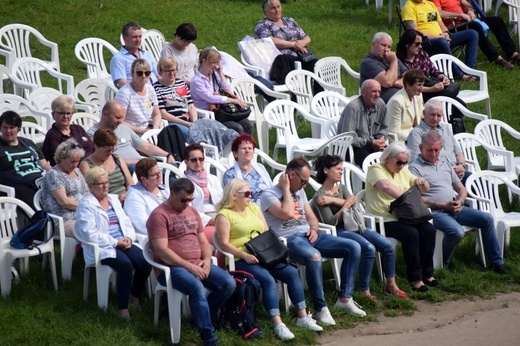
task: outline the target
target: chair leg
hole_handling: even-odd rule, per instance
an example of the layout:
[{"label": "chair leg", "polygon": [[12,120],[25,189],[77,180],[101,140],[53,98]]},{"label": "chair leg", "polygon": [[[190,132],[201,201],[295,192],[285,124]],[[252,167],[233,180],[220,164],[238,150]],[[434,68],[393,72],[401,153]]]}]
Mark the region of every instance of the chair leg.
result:
[{"label": "chair leg", "polygon": [[63,242],[61,250],[62,254],[61,255],[61,264],[62,280],[70,280],[71,278],[72,268],[75,255],[75,251],[77,242],[75,241],[69,241],[68,239]]},{"label": "chair leg", "polygon": [[52,252],[49,253],[50,261],[51,277],[52,275],[53,284],[56,291],[58,290],[57,272],[56,269],[56,263],[54,251],[53,249]]},{"label": "chair leg", "polygon": [[436,240],[433,259],[434,263],[434,269],[444,268],[443,267],[443,245],[444,233],[441,231],[437,230],[436,233]]},{"label": "chair leg", "polygon": [[483,266],[485,268],[487,267],[486,263],[486,259],[485,254],[483,243],[481,231],[482,230],[478,229],[476,231],[476,241],[475,250],[477,255],[479,251],[480,253],[480,255]]},{"label": "chair leg", "polygon": [[109,266],[101,265],[96,268],[96,282],[98,305],[102,310],[107,310],[108,306],[108,297],[109,293],[110,281],[109,283],[110,276],[113,271]]},{"label": "chair leg", "polygon": [[378,252],[377,251],[375,258],[376,265],[376,269],[380,278],[383,283],[385,283],[385,279],[382,266],[381,258],[381,254]]},{"label": "chair leg", "polygon": [[171,337],[173,343],[177,343],[180,341],[181,325],[181,303],[183,298],[183,294],[171,288],[167,290],[168,298],[168,302],[169,318]]},{"label": "chair leg", "polygon": [[338,290],[340,289],[341,281],[341,277],[340,270],[342,263],[343,259],[337,258],[330,258],[329,260],[331,264],[333,272],[334,277],[335,279],[337,291]]},{"label": "chair leg", "polygon": [[154,325],[157,326],[158,324],[159,318],[160,306],[161,296],[164,291],[160,290],[156,290],[155,292],[154,305]]},{"label": "chair leg", "polygon": [[4,256],[0,261],[0,284],[2,295],[3,296],[5,296],[9,295],[11,288],[11,268],[13,261],[11,257],[9,256]]},{"label": "chair leg", "polygon": [[90,273],[91,267],[85,267],[84,273],[84,277],[83,294],[83,299],[86,301],[88,298],[89,283]]}]

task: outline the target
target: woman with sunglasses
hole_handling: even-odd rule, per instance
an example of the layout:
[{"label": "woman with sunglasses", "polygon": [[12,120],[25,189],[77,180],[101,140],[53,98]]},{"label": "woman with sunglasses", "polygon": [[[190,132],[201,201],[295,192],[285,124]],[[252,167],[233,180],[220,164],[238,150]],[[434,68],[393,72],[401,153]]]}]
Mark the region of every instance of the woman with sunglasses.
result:
[{"label": "woman with sunglasses", "polygon": [[319,221],[336,227],[337,236],[353,240],[359,243],[361,247],[361,258],[359,270],[361,294],[376,302],[377,298],[370,293],[370,279],[376,250],[382,253],[382,264],[386,279],[386,287],[384,291],[385,295],[393,295],[403,298],[407,298],[406,294],[400,290],[395,281],[395,254],[394,249],[390,241],[372,229],[366,228],[364,232],[345,228],[343,221],[343,211],[352,207],[356,204],[356,197],[348,192],[346,186],[340,183],[343,173],[343,159],[337,156],[326,155],[316,158],[313,163],[316,174],[316,181],[322,185],[316,192],[312,200],[312,207]]},{"label": "woman with sunglasses", "polygon": [[252,193],[247,182],[240,179],[232,179],[225,188],[223,198],[217,205],[216,232],[220,248],[224,251],[234,255],[236,270],[242,270],[251,273],[260,283],[262,287],[264,308],[270,317],[274,327],[275,334],[282,340],[294,339],[294,335],[280,319],[279,298],[275,279],[287,283],[290,298],[296,309],[298,318],[295,325],[318,332],[323,330],[307,312],[303,288],[296,268],[286,263],[281,263],[268,270],[261,265],[256,257],[248,252],[244,244],[250,239],[250,234],[253,229],[262,232],[268,229],[266,221],[258,205],[252,202]]},{"label": "woman with sunglasses", "polygon": [[136,233],[148,236],[146,225],[149,216],[156,207],[168,199],[170,193],[169,189],[162,182],[162,173],[155,159],[151,158],[143,158],[136,163],[135,172],[138,182],[134,185],[130,186],[128,190],[127,197],[124,204],[124,210],[131,220]]},{"label": "woman with sunglasses", "polygon": [[93,137],[93,140],[95,147],[94,153],[83,160],[79,167],[84,176],[92,168],[96,166],[104,168],[108,173],[108,177],[110,184],[109,193],[118,195],[122,205],[126,198],[126,191],[133,184],[133,180],[127,167],[125,160],[114,153],[118,142],[118,138],[112,130],[104,128],[96,131]]},{"label": "woman with sunglasses", "polygon": [[79,145],[75,139],[71,138],[59,144],[54,155],[55,166],[48,171],[44,178],[42,186],[42,206],[45,211],[63,217],[64,221],[65,233],[66,237],[74,237],[73,232],[73,228],[76,216],[76,211],[78,204],[82,197],[88,194],[89,190],[82,174],[78,168],[79,163],[85,154],[85,150]]},{"label": "woman with sunglasses", "polygon": [[131,66],[131,70],[132,80],[121,88],[117,93],[115,98],[123,107],[126,111],[125,120],[125,124],[129,126],[133,131],[140,135],[144,134],[149,128],[159,129],[161,124],[161,114],[159,109],[157,97],[154,88],[149,82],[152,71],[148,62],[143,59],[139,58],[134,60]]},{"label": "woman with sunglasses", "polygon": [[418,178],[411,174],[407,166],[409,158],[409,152],[403,142],[396,141],[390,144],[383,152],[379,163],[374,164],[368,168],[366,180],[366,212],[378,216],[383,217],[386,236],[395,238],[401,242],[405,262],[407,269],[407,277],[413,291],[422,292],[427,292],[429,287],[438,287],[439,283],[433,276],[433,258],[436,236],[436,231],[432,223],[426,222],[413,225],[400,222],[397,217],[389,212],[390,204],[407,190],[415,185],[423,192],[427,192],[429,188],[428,182],[423,178]]}]

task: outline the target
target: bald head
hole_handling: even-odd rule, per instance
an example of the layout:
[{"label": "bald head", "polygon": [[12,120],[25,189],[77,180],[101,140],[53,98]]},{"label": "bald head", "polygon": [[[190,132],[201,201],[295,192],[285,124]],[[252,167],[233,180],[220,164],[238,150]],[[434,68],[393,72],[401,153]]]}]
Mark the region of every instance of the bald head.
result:
[{"label": "bald head", "polygon": [[121,104],[114,100],[109,100],[105,105],[102,110],[102,116],[100,120],[100,124],[102,128],[108,128],[114,130],[124,121],[125,117],[125,111]]},{"label": "bald head", "polygon": [[361,95],[364,103],[367,108],[370,108],[377,104],[378,100],[379,100],[381,91],[381,87],[379,82],[373,79],[367,79],[362,83],[361,88]]}]

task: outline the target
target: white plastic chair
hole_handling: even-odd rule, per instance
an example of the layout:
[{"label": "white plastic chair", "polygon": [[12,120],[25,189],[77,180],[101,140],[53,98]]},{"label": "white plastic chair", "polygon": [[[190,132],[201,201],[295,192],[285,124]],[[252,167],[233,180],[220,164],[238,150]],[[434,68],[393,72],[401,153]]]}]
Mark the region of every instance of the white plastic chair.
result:
[{"label": "white plastic chair", "polygon": [[490,98],[488,88],[487,73],[484,71],[474,69],[469,67],[457,58],[446,54],[438,54],[431,56],[431,60],[438,69],[445,75],[452,80],[454,79],[453,68],[452,64],[456,64],[464,73],[479,77],[479,86],[478,90],[472,90],[464,89],[459,92],[458,97],[463,100],[467,104],[481,101],[485,101],[486,107],[486,113],[490,119],[491,117],[491,111]]},{"label": "white plastic chair", "polygon": [[366,175],[360,168],[353,164],[345,161],[343,163],[343,173],[341,183],[346,186],[348,192],[352,195],[357,195],[364,187],[363,185],[366,181]]},{"label": "white plastic chair", "polygon": [[147,142],[156,146],[157,146],[158,141],[157,137],[158,135],[161,131],[161,129],[151,129],[147,131],[140,137],[145,141],[147,141]]},{"label": "white plastic chair", "polygon": [[150,52],[154,58],[157,63],[161,57],[161,53],[164,45],[166,42],[165,36],[158,30],[154,29],[150,29],[142,32],[142,39],[141,48]]},{"label": "white plastic chair", "polygon": [[47,131],[41,126],[35,123],[30,122],[22,121],[22,126],[19,133],[19,136],[27,138],[31,140],[36,144],[43,144]]},{"label": "white plastic chair", "polygon": [[458,109],[466,118],[471,118],[480,121],[489,119],[488,115],[478,113],[471,111],[465,107],[459,102],[455,99],[449,97],[443,96],[438,96],[431,98],[442,102],[444,110],[443,113],[443,117],[442,121],[449,124],[452,117],[454,107]]},{"label": "white plastic chair", "polygon": [[[110,43],[102,39],[92,37],[83,39],[76,44],[75,49],[75,54],[78,60],[86,65],[88,78],[97,78],[109,80],[112,83],[109,71],[109,63],[106,56],[111,57],[119,51]],[[108,54],[104,53],[108,50]]]},{"label": "white plastic chair", "polygon": [[[353,140],[358,136],[355,132],[344,132],[333,137],[329,139],[318,148],[314,150],[310,151],[306,151],[300,152],[307,157],[317,157],[323,155],[333,155],[338,156],[344,160],[348,151],[351,158],[353,155],[353,149],[351,145]],[[294,149],[294,154],[299,153],[298,149]]]},{"label": "white plastic chair", "polygon": [[96,116],[91,114],[85,113],[74,113],[71,119],[71,124],[74,124],[82,126],[85,131],[87,131],[93,126],[99,123],[100,119]]},{"label": "white plastic chair", "polygon": [[15,92],[14,87],[12,81],[12,74],[10,68],[9,68],[2,64],[0,64],[0,94],[7,93],[13,93]]},{"label": "white plastic chair", "polygon": [[331,138],[338,134],[338,124],[341,117],[335,117],[335,118],[328,119],[324,126],[323,124],[322,130],[326,136],[326,138]]},{"label": "white plastic chair", "polygon": [[308,120],[320,127],[320,138],[330,138],[330,132],[327,126],[329,120],[333,119],[340,118],[343,111],[349,102],[347,98],[334,91],[323,91],[314,96],[312,99],[310,107],[310,111],[314,118],[308,119]]},{"label": "white plastic chair", "polygon": [[110,80],[95,78],[91,78],[80,81],[75,87],[73,97],[78,104],[84,104],[93,108],[91,114],[97,115],[100,119],[102,110],[107,101],[115,99],[118,90]]},{"label": "white plastic chair", "polygon": [[504,248],[508,248],[510,241],[510,231],[511,227],[516,227],[520,226],[520,212],[505,212],[500,199],[499,187],[504,184],[508,190],[508,192],[520,196],[520,188],[509,179],[499,172],[489,171],[482,171],[474,173],[467,178],[466,185],[469,196],[476,200],[476,209],[490,213],[494,219],[497,232],[498,241],[501,251],[502,257],[504,253]]},{"label": "white plastic chair", "polygon": [[362,164],[362,170],[366,175],[368,171],[368,166],[369,168],[372,164],[379,163],[381,158],[382,152],[376,152],[369,154],[364,160]]},{"label": "white plastic chair", "polygon": [[[23,201],[10,197],[0,197],[0,284],[3,297],[9,295],[11,288],[11,268],[14,261],[18,259],[24,259],[24,263],[20,268],[22,272],[28,270],[28,258],[34,256],[38,256],[42,254],[48,254],[50,261],[50,267],[53,284],[56,291],[58,290],[54,245],[53,241],[48,241],[47,243],[39,245],[38,248],[28,249],[18,249],[12,248],[9,244],[12,237],[19,229],[17,212],[24,212],[27,216],[31,217],[34,213],[33,209]],[[46,237],[50,237],[52,231],[50,222],[47,227]]]},{"label": "white plastic chair", "polygon": [[[37,109],[43,112],[52,113],[51,105],[54,99],[58,97],[63,95],[61,92],[55,89],[47,87],[43,87],[35,90],[27,97],[28,101]],[[74,104],[74,109],[79,111],[80,110],[85,112],[92,113],[94,107],[92,105],[82,104]]]},{"label": "white plastic chair", "polygon": [[[498,0],[496,5],[495,12],[495,16],[498,16],[499,7],[503,4],[508,7],[508,13],[509,25],[512,33],[516,32],[518,40],[520,46],[520,26],[518,21],[520,17],[520,0]],[[486,3],[491,1],[492,0],[487,0]],[[487,11],[487,9],[484,10]]]},{"label": "white plastic chair", "polygon": [[347,96],[346,90],[342,83],[342,72],[346,72],[348,76],[354,78],[356,81],[356,85],[359,85],[360,73],[353,70],[343,58],[331,56],[319,59],[316,63],[314,67],[314,72],[327,83],[338,86],[343,88],[343,92],[341,94],[350,98],[357,97],[359,94],[359,87],[354,94],[353,92],[350,96]]},{"label": "white plastic chair", "polygon": [[[162,175],[162,183],[166,186],[170,187],[170,178],[172,175],[178,178],[184,177],[184,171],[177,167],[171,164],[163,162],[157,162],[158,167],[161,169]],[[133,179],[136,184],[138,181],[136,173],[134,172],[132,176]]]},{"label": "white plastic chair", "polygon": [[46,112],[42,112],[34,108],[34,106],[27,100],[19,96],[12,94],[0,94],[0,114],[8,110],[16,111],[22,117],[22,121],[25,118],[34,118],[38,125],[42,126],[43,129],[49,130],[54,120],[50,114]]},{"label": "white plastic chair", "polygon": [[9,24],[0,28],[0,55],[5,57],[7,67],[12,69],[15,61],[22,58],[33,57],[33,52],[41,50],[39,48],[31,47],[31,43],[35,37],[40,43],[42,45],[50,49],[50,60],[45,62],[52,68],[60,72],[60,66],[58,48],[57,44],[48,40],[36,29],[24,24]]}]

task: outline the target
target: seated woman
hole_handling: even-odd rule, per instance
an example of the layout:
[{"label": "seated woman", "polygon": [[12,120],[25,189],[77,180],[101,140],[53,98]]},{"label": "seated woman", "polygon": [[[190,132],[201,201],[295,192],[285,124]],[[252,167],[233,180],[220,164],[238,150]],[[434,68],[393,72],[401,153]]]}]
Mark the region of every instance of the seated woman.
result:
[{"label": "seated woman", "polygon": [[395,215],[389,213],[390,203],[402,195],[407,190],[415,184],[423,192],[429,191],[429,183],[423,178],[418,178],[411,174],[407,166],[409,158],[409,153],[404,143],[398,141],[392,143],[383,151],[380,163],[374,164],[368,168],[366,180],[366,212],[372,214],[383,217],[386,236],[395,238],[402,243],[403,254],[407,269],[407,276],[413,291],[424,292],[429,291],[427,286],[438,287],[439,283],[433,276],[433,258],[436,236],[436,231],[432,223],[426,222],[413,225],[400,222]]},{"label": "seated woman", "polygon": [[268,227],[265,219],[259,207],[250,200],[252,195],[247,182],[239,179],[234,179],[225,187],[222,201],[217,204],[216,232],[221,249],[234,255],[236,269],[249,272],[259,281],[262,287],[264,307],[270,317],[274,327],[275,334],[282,340],[289,340],[294,338],[294,334],[285,326],[280,317],[279,300],[275,279],[282,281],[288,285],[290,298],[297,310],[298,318],[296,325],[305,328],[316,331],[320,331],[324,329],[317,325],[315,320],[307,313],[303,288],[296,268],[286,263],[281,263],[269,270],[260,265],[258,259],[248,252],[244,244],[249,241],[251,230],[266,231]]},{"label": "seated woman", "polygon": [[41,178],[43,172],[50,169],[51,167],[38,147],[34,142],[26,138],[17,137],[22,125],[22,120],[19,114],[13,111],[6,111],[0,117],[0,184],[10,186],[15,189],[16,197],[26,203],[34,209],[33,199],[38,188],[35,183],[37,179]]},{"label": "seated woman", "polygon": [[[109,266],[117,272],[116,281],[117,299],[121,317],[126,321],[132,320],[128,310],[129,299],[133,306],[139,307],[139,298],[142,294],[147,280],[151,272],[151,267],[144,258],[140,247],[134,245],[135,237],[135,232],[130,220],[124,211],[116,195],[109,194],[109,184],[108,173],[101,167],[95,167],[88,171],[85,177],[90,191],[79,203],[76,213],[76,221],[74,227],[74,235],[81,242],[90,242],[99,245],[101,263]],[[83,246],[84,262],[89,265],[94,263],[94,255],[92,246]]]},{"label": "seated woman", "polygon": [[124,204],[124,210],[131,220],[136,232],[141,235],[148,236],[146,225],[149,216],[156,207],[168,199],[170,193],[168,188],[162,184],[162,174],[161,170],[158,166],[156,160],[152,158],[143,158],[136,163],[135,171],[138,181],[135,185],[130,186],[128,190],[127,197]]},{"label": "seated woman", "polygon": [[226,186],[232,179],[236,178],[245,180],[250,186],[252,193],[252,201],[260,206],[260,198],[263,191],[273,186],[272,179],[263,165],[259,163],[253,162],[254,153],[256,146],[256,142],[252,136],[247,134],[241,134],[233,141],[231,149],[235,160],[234,166],[228,169],[223,176],[223,186]]},{"label": "seated woman", "polygon": [[95,150],[93,154],[85,158],[80,164],[79,167],[84,176],[92,168],[96,166],[104,168],[108,173],[108,177],[110,182],[109,193],[118,195],[121,203],[123,204],[126,198],[126,192],[129,187],[133,185],[133,181],[124,159],[113,153],[119,140],[112,130],[104,128],[96,131],[94,135],[93,140],[95,146]]},{"label": "seated woman", "polygon": [[168,57],[172,57],[179,63],[177,77],[189,86],[191,80],[196,70],[197,66],[198,52],[197,48],[193,43],[197,38],[197,31],[192,23],[182,23],[175,29],[174,38],[171,42],[165,44],[161,52],[161,58]]},{"label": "seated woman", "polygon": [[[219,52],[212,48],[206,48],[199,54],[199,67],[191,81],[190,88],[193,100],[197,108],[205,110],[213,110],[215,106],[227,103],[233,103],[241,108],[245,108],[245,103],[232,92],[230,83],[226,79],[221,62],[221,56]],[[223,121],[222,123],[227,127],[241,133],[246,132],[252,135],[253,131],[253,125],[247,118],[237,121]],[[223,96],[218,93],[221,89],[231,96]]]},{"label": "seated woman", "polygon": [[198,118],[197,111],[193,103],[189,90],[183,80],[176,78],[178,69],[178,63],[173,57],[164,57],[159,60],[158,65],[159,80],[153,84],[158,100],[161,117],[169,122],[169,124],[177,126],[182,132],[186,142],[188,139],[188,131],[191,126]]},{"label": "seated woman", "polygon": [[398,134],[398,141],[406,141],[411,130],[420,123],[423,115],[423,102],[421,93],[423,88],[423,84],[425,79],[424,73],[417,69],[413,69],[406,72],[403,77],[403,88],[391,97],[387,105],[386,117],[388,122],[388,133]]},{"label": "seated woman", "polygon": [[45,135],[45,139],[42,147],[42,151],[47,161],[53,166],[56,164],[54,157],[56,149],[59,144],[70,138],[74,138],[78,144],[82,147],[85,152],[84,156],[88,156],[92,154],[94,150],[94,144],[83,127],[75,124],[71,124],[71,120],[74,112],[74,100],[69,96],[63,95],[54,99],[51,104],[52,116],[55,122]]},{"label": "seated woman", "polygon": [[131,70],[132,80],[121,88],[116,95],[115,100],[119,102],[125,110],[125,124],[129,126],[133,131],[140,135],[144,134],[149,128],[158,129],[161,124],[161,113],[159,109],[157,97],[154,89],[149,82],[152,71],[148,61],[137,57],[131,65]]},{"label": "seated woman", "polygon": [[370,292],[369,284],[376,250],[383,254],[382,264],[386,279],[385,294],[397,296],[403,298],[407,298],[406,294],[398,288],[395,279],[395,255],[393,246],[390,241],[372,229],[367,228],[362,232],[345,228],[342,215],[344,210],[352,207],[356,201],[356,197],[348,193],[346,186],[340,183],[343,173],[343,160],[337,156],[327,155],[316,158],[313,164],[317,173],[316,178],[317,182],[323,185],[317,190],[313,198],[313,209],[320,222],[336,226],[337,236],[353,240],[359,243],[361,247],[361,259],[359,271],[361,288],[361,294],[374,301],[378,301]]},{"label": "seated woman", "polygon": [[58,145],[54,157],[56,165],[48,171],[44,178],[42,189],[42,206],[45,211],[63,217],[65,229],[65,235],[68,237],[74,237],[73,232],[73,228],[76,216],[76,209],[81,198],[89,193],[88,187],[84,179],[83,175],[78,168],[79,163],[85,154],[85,150],[79,145],[75,139],[71,138]]}]

